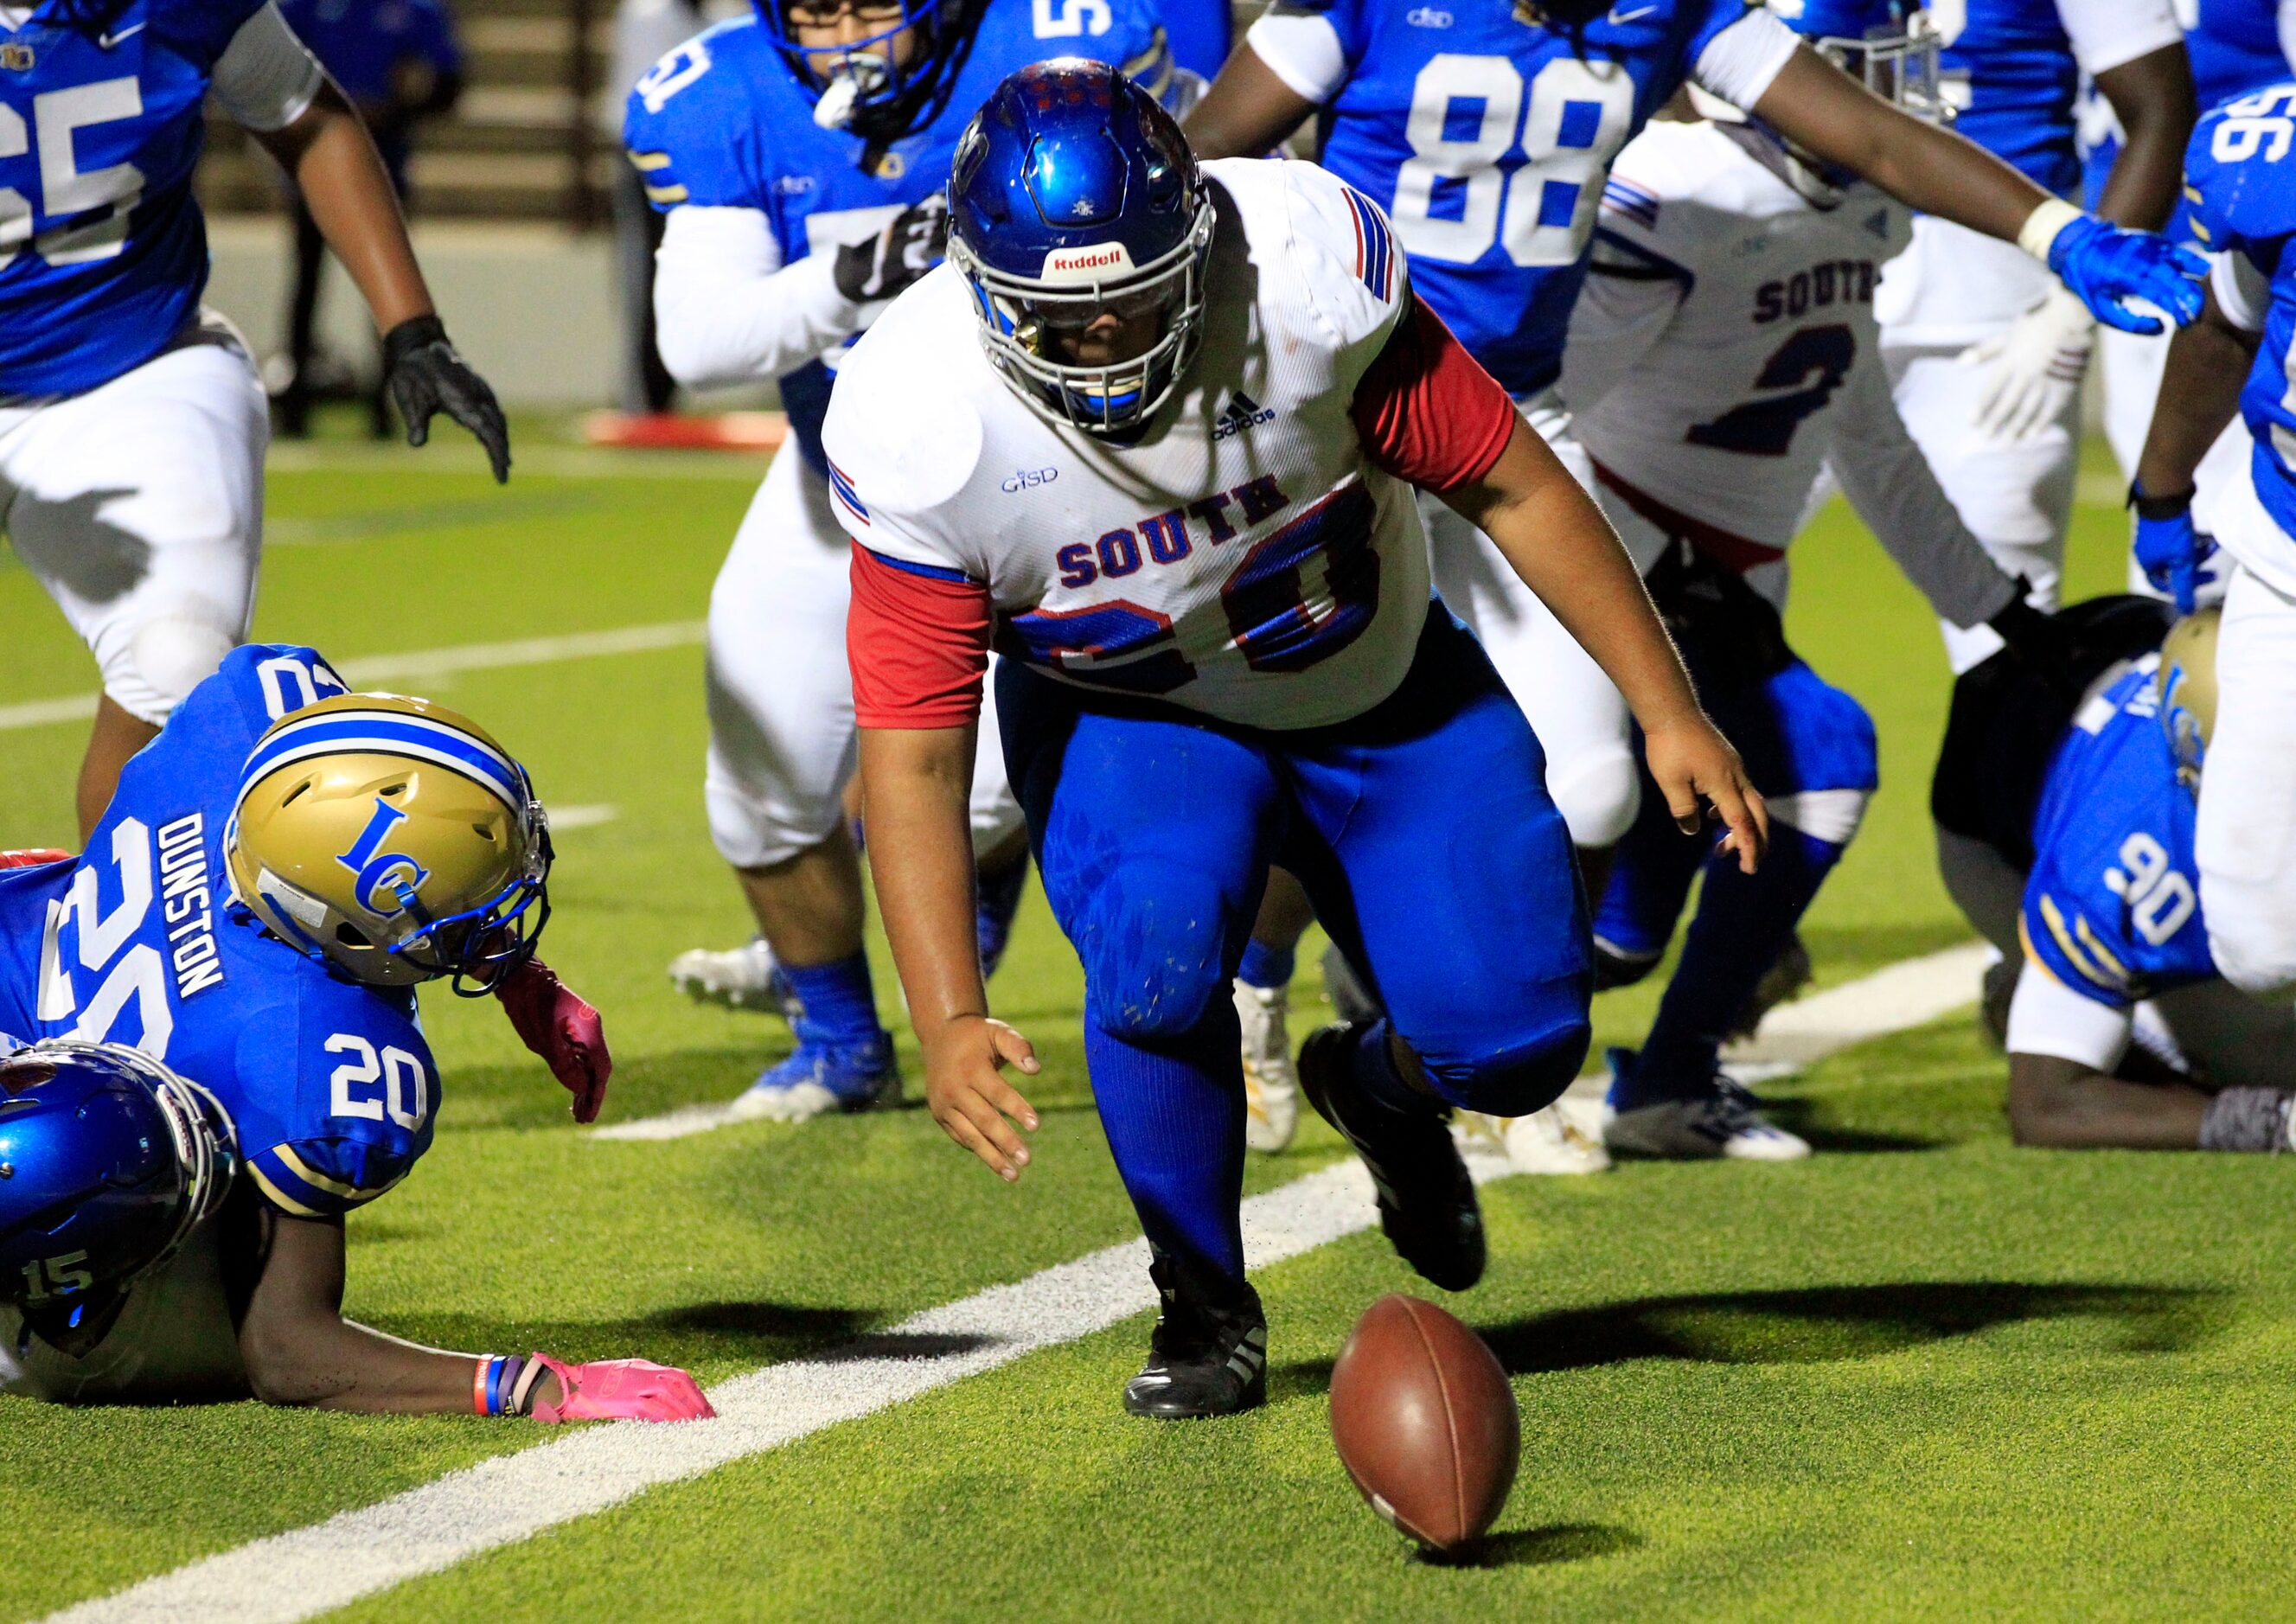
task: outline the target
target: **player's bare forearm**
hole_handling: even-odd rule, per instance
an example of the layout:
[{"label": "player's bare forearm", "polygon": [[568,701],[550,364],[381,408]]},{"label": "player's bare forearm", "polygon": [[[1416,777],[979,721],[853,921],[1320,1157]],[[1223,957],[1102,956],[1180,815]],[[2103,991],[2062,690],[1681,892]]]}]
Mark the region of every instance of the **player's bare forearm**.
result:
[{"label": "player's bare forearm", "polygon": [[1447,503],[1488,535],[1509,564],[1618,686],[1644,734],[1646,761],[1680,827],[1691,833],[1700,826],[1700,798],[1708,799],[1729,828],[1727,843],[1751,873],[1767,844],[1767,815],[1735,751],[1704,715],[1689,677],[1630,558],[1599,509],[1535,431],[1518,416],[1505,450],[1481,480],[1443,495]]},{"label": "player's bare forearm", "polygon": [[1203,159],[1267,154],[1287,138],[1316,111],[1316,105],[1292,90],[1246,44],[1238,46],[1183,123],[1183,129],[1197,154]]},{"label": "player's bare forearm", "polygon": [[279,131],[257,133],[256,138],[295,180],[327,243],[349,273],[371,308],[379,332],[388,332],[408,319],[436,313],[413,250],[395,192],[363,119],[330,79],[303,114]]},{"label": "player's bare forearm", "polygon": [[1445,495],[1445,501],[1488,536],[1515,571],[1604,670],[1645,730],[1663,728],[1702,714],[1691,681],[1626,550],[1599,509],[1537,432],[1518,418],[1506,448],[1484,480]]},{"label": "player's bare forearm", "polygon": [[1039,1069],[1030,1045],[1016,1030],[989,1018],[978,957],[974,874],[968,808],[976,729],[967,726],[933,729],[861,728],[861,776],[869,816],[872,876],[882,915],[924,1060],[929,1106],[946,1133],[1007,1181],[1016,1179],[1030,1156],[1014,1125],[1033,1131],[1038,1120],[1031,1105],[1000,1074],[1008,1064],[1029,1075]]},{"label": "player's bare forearm", "polygon": [[469,1414],[472,1407],[472,1374],[477,1356],[424,1348],[342,1319],[340,1310],[344,1278],[344,1236],[340,1220],[274,1217],[269,1251],[238,1338],[255,1396],[266,1403],[376,1414]]},{"label": "player's bare forearm", "polygon": [[2028,219],[2050,194],[2000,160],[1966,139],[1893,107],[1839,70],[1806,45],[1800,47],[1751,111],[1808,152],[1859,175],[1909,206],[2013,242]]},{"label": "player's bare forearm", "polygon": [[2189,1086],[2131,1083],[2057,1056],[2015,1053],[2010,1058],[2009,1111],[2013,1138],[2021,1145],[2060,1148],[2197,1149],[2210,1095]]},{"label": "player's bare forearm", "polygon": [[2196,115],[2194,86],[2185,49],[2179,43],[2098,74],[2096,86],[2112,109],[2125,134],[2095,210],[2103,218],[2126,226],[2157,231],[2168,224],[2181,183],[2185,151]]},{"label": "player's bare forearm", "polygon": [[2171,496],[2191,490],[2198,465],[2238,410],[2239,397],[2259,345],[2260,335],[2245,332],[2226,317],[2210,289],[2200,318],[2177,331],[2171,340],[2153,416],[2137,468],[2137,483],[2151,496]]}]

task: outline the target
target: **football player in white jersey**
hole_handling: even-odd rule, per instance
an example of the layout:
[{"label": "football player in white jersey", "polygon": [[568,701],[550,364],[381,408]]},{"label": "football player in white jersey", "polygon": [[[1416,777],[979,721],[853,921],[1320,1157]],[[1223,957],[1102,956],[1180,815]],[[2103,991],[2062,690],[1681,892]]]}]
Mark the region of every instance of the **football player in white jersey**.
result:
[{"label": "football player in white jersey", "polygon": [[[2028,578],[2041,606],[2054,606],[2077,473],[2080,384],[2094,342],[2092,314],[2030,258],[1946,218],[1926,214],[1915,219],[1912,245],[1888,267],[1877,301],[1895,396],[1903,416],[1965,521],[2007,570]],[[1928,7],[1942,41],[1944,81],[1958,130],[2055,196],[2074,195],[2080,183],[2074,107],[2080,76],[2088,75],[2128,134],[2096,201],[2099,217],[2152,231],[2163,227],[2176,201],[2179,159],[2195,112],[2184,41],[2170,0],[1957,0]],[[1946,623],[1943,633],[1953,669],[1963,671],[1999,647],[1990,632]]]},{"label": "football player in white jersey", "polygon": [[209,267],[203,220],[193,187],[209,95],[292,176],[383,332],[384,373],[417,446],[441,409],[480,438],[498,480],[509,469],[508,433],[490,390],[448,344],[410,246],[389,176],[357,112],[266,0],[54,0],[0,8],[0,529],[94,654],[103,687],[76,797],[84,836],[104,811],[124,762],[150,742],[176,706],[248,632],[260,548],[263,461],[269,431],[262,388],[241,338],[200,304]]},{"label": "football player in white jersey", "polygon": [[[2158,238],[2120,231],[2079,211],[1971,144],[1906,114],[1936,103],[1940,86],[1892,84],[1908,105],[1891,109],[1805,43],[1827,35],[1860,39],[1877,67],[1902,62],[1930,30],[1926,14],[1909,0],[1779,0],[1767,9],[1732,0],[1658,0],[1629,6],[1593,0],[1479,0],[1445,7],[1396,7],[1365,0],[1283,0],[1259,21],[1189,119],[1189,135],[1206,156],[1259,152],[1316,116],[1321,162],[1387,209],[1425,276],[1422,293],[1575,470],[1592,480],[1556,382],[1603,180],[1620,146],[1686,83],[1760,115],[1776,128],[1904,200],[2026,249],[2109,322],[2137,321],[2120,299],[2137,292],[2190,319],[2197,291],[2177,275],[2102,284],[2094,274],[2110,258],[2123,272],[2194,268]],[[1624,709],[1616,693],[1489,547],[1441,504],[1426,505],[1437,580],[1447,600],[1485,643],[1548,752],[1550,787],[1570,825],[1594,889],[1611,847],[1634,822],[1638,781]],[[1260,936],[1279,971],[1306,914],[1282,915],[1278,885]]]},{"label": "football player in white jersey", "polygon": [[[818,430],[843,352],[879,310],[939,258],[948,160],[964,119],[1007,71],[1062,49],[1122,63],[1169,98],[1189,94],[1197,81],[1174,68],[1152,0],[1121,0],[1054,11],[1025,0],[765,0],[668,53],[630,93],[625,136],[651,199],[666,216],[654,290],[660,350],[670,373],[690,388],[778,379],[791,443],[772,463],[711,590],[707,674],[710,739],[705,793],[712,840],[740,881],[760,934],[733,951],[691,950],[671,964],[671,978],[697,998],[785,1012],[799,1041],[734,1102],[735,1113],[791,1120],[897,1101],[900,1085],[863,946],[863,892],[845,799],[857,763],[851,696],[842,658],[849,548],[836,523]],[[1027,875],[1020,812],[1004,782],[991,714],[977,764],[973,826],[983,872],[980,947],[988,968],[999,959]]]},{"label": "football player in white jersey", "polygon": [[[1382,211],[1317,167],[1242,159],[1198,165],[1168,114],[1115,70],[1070,59],[1026,68],[1000,86],[961,139],[951,182],[949,261],[898,299],[849,357],[824,432],[841,519],[857,542],[849,636],[880,903],[924,1054],[930,1103],[947,1133],[1008,1180],[1027,1164],[1034,1110],[1001,1072],[1038,1069],[1027,1039],[989,1017],[973,946],[966,804],[983,670],[994,643],[1004,750],[1054,911],[1086,965],[1085,1050],[1105,1134],[1151,1244],[1165,1311],[1127,1408],[1157,1417],[1223,1414],[1263,1401],[1266,1323],[1244,1273],[1239,1210],[1245,1113],[1231,979],[1275,858],[1292,869],[1383,998],[1389,1017],[1311,1036],[1299,1060],[1302,1088],[1371,1167],[1388,1236],[1423,1276],[1455,1291],[1480,1278],[1486,1251],[1473,1187],[1443,1120],[1454,1106],[1517,1116],[1551,1102],[1574,1076],[1589,1036],[1590,943],[1566,829],[1546,790],[1538,743],[1478,644],[1433,601],[1414,486],[1439,491],[1483,529],[1609,672],[1642,720],[1654,783],[1690,840],[1710,797],[1744,867],[1759,863],[1766,824],[1736,754],[1704,715],[1627,555],[1579,485],[1417,296]],[[1011,490],[1013,469],[1056,470],[1059,478]]]},{"label": "football player in white jersey", "polygon": [[[1906,244],[1908,211],[1874,187],[1801,152],[1759,121],[1655,121],[1619,155],[1601,207],[1589,280],[1575,308],[1562,386],[1595,473],[1597,496],[1666,615],[1708,707],[1742,751],[1770,809],[1774,842],[1759,873],[1742,876],[1679,841],[1652,806],[1620,843],[1595,918],[1599,987],[1631,984],[1656,966],[1700,869],[1706,874],[1681,958],[1643,1049],[1611,1051],[1609,1148],[1641,1155],[1784,1160],[1808,1154],[1807,1142],[1767,1122],[1718,1067],[1718,1053],[1857,827],[1879,775],[1873,724],[1854,697],[1826,684],[1788,648],[1783,631],[1791,545],[1821,466],[1831,459],[1858,512],[1949,626],[1996,627],[2036,661],[2049,659],[2050,627],[1962,522],[1891,403],[1872,309],[1881,266]],[[1821,37],[1820,48],[1863,75],[1863,38]],[[1508,1136],[1534,1167],[1560,1125]]]}]

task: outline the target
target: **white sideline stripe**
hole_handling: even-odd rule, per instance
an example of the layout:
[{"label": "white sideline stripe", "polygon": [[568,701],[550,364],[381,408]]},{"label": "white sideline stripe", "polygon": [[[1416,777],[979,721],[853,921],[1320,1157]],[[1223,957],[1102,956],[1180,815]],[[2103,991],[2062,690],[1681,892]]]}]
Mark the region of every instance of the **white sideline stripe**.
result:
[{"label": "white sideline stripe", "polygon": [[[225,1552],[51,1615],[44,1624],[291,1624],[626,1501],[652,1486],[690,1479],[1046,1349],[1079,1339],[1153,1307],[1144,1242],[1134,1240],[922,1313],[822,1357],[783,1362],[726,1382],[710,1393],[718,1420],[669,1427],[623,1423],[589,1427],[453,1473],[379,1503]],[[1756,1047],[1773,1038],[1811,1056],[1919,1024],[1972,1000],[1987,950],[1980,945],[1927,956],[1784,1007],[1765,1021]],[[1376,1219],[1367,1175],[1352,1158],[1244,1202],[1242,1209],[1248,1266],[1263,1268],[1365,1229]],[[1476,1146],[1468,1161],[1479,1184],[1513,1176],[1512,1166]],[[896,1351],[895,1339],[957,1339],[944,1350]]]},{"label": "white sideline stripe", "polygon": [[[706,634],[706,621],[689,620],[626,627],[594,632],[471,644],[365,657],[335,663],[337,671],[355,687],[387,681],[423,680],[469,671],[551,663],[607,655],[657,651],[701,644]],[[88,719],[95,713],[97,695],[81,694],[0,707],[0,732]]]}]

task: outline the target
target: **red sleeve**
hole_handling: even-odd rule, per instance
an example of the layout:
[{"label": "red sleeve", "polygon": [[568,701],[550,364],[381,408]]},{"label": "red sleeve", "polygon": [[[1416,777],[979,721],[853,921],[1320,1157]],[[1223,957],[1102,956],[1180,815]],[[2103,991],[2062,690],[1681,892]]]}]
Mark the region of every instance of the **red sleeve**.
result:
[{"label": "red sleeve", "polygon": [[1414,293],[1386,344],[1357,385],[1350,410],[1367,456],[1380,467],[1416,486],[1440,493],[1479,480],[1495,465],[1511,436],[1518,416],[1512,400],[1501,387],[1457,341],[1440,318]]},{"label": "red sleeve", "polygon": [[851,599],[847,637],[857,724],[864,727],[931,729],[965,726],[978,718],[990,643],[991,612],[987,587],[957,573],[890,559],[856,543],[852,550]]}]

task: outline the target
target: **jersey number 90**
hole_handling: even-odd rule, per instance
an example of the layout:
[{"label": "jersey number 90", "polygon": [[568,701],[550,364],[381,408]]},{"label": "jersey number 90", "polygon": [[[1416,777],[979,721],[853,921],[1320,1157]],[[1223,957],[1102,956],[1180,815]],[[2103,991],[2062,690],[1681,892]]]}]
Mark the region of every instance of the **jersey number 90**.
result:
[{"label": "jersey number 90", "polygon": [[[1633,79],[1620,67],[1561,57],[1545,63],[1529,79],[1505,57],[1444,53],[1431,58],[1415,79],[1406,133],[1414,155],[1400,167],[1390,215],[1395,229],[1411,255],[1456,264],[1472,263],[1500,244],[1513,263],[1524,267],[1567,266],[1578,260],[1591,235],[1604,178],[1630,130],[1636,92]],[[1510,154],[1520,156],[1519,168],[1500,168]]]}]

